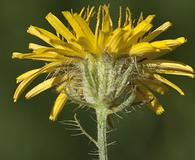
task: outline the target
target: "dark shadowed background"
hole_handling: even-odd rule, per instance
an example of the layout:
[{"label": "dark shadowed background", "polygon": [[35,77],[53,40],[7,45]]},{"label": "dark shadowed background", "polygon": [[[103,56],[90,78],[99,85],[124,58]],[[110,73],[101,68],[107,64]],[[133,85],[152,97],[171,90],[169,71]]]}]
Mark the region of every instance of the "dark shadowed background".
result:
[{"label": "dark shadowed background", "polygon": [[[0,0],[0,104],[0,160],[87,160],[92,158],[88,153],[92,150],[93,145],[88,143],[87,139],[83,137],[70,137],[71,132],[66,130],[66,126],[62,125],[57,122],[53,123],[47,119],[56,96],[55,92],[51,90],[45,92],[28,101],[21,97],[16,104],[13,103],[12,96],[16,87],[15,80],[16,77],[27,70],[41,66],[44,63],[27,60],[12,60],[11,55],[13,51],[28,52],[28,42],[39,42],[41,41],[26,33],[28,26],[33,25],[49,29],[51,29],[44,18],[48,12],[52,12],[62,19],[61,11],[72,9],[76,11],[80,10],[82,6],[93,5],[97,6],[104,3],[110,3],[111,7],[111,16],[117,18],[118,10],[119,5],[130,8],[133,14],[134,18],[138,17],[141,11],[146,15],[155,13],[157,16],[154,22],[156,26],[168,20],[172,21],[173,28],[158,38],[175,38],[180,36],[184,36],[188,39],[188,43],[165,57],[175,60],[179,60],[189,64],[195,68],[195,1],[193,0],[134,0],[92,1],[88,0],[84,1],[72,0]],[[181,86],[187,95],[182,98],[179,94],[172,90],[165,96],[160,98],[165,107],[166,111],[162,116],[157,117],[145,107],[138,109],[127,115],[123,115],[124,119],[118,121],[116,125],[118,129],[112,133],[111,140],[116,140],[118,143],[109,149],[110,160],[139,160],[143,159],[148,160],[191,160],[195,159],[195,153],[194,149],[195,145],[195,120],[194,116],[195,108],[195,85],[194,80],[185,77],[167,76],[173,81]],[[86,128],[93,134],[95,133],[94,122],[89,116],[88,111],[82,110],[79,113],[81,121]],[[60,116],[60,120],[73,118],[73,105],[67,105],[64,109]],[[42,77],[32,84],[42,80],[46,77]]]}]

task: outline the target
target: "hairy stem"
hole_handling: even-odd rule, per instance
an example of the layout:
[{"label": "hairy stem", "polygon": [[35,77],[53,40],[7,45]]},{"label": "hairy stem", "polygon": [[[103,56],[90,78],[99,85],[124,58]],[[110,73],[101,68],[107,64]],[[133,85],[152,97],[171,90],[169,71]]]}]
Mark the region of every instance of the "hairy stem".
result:
[{"label": "hairy stem", "polygon": [[98,109],[96,110],[97,120],[97,131],[98,129],[97,140],[98,150],[99,156],[99,160],[108,160],[107,149],[107,134],[106,136],[107,130],[107,109]]}]

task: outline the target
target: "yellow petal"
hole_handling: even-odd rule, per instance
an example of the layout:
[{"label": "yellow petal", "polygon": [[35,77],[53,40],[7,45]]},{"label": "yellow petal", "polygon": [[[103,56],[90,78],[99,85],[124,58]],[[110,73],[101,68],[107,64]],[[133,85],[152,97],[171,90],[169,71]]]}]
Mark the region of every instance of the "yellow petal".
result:
[{"label": "yellow petal", "polygon": [[85,52],[89,52],[93,54],[98,54],[98,52],[97,49],[96,51],[97,47],[92,46],[90,42],[89,44],[89,42],[86,38],[82,37],[81,37],[77,39],[77,43],[79,43],[83,48]]},{"label": "yellow petal", "polygon": [[64,44],[64,42],[58,38],[58,37],[53,34],[52,33],[40,28],[34,26],[30,26],[28,30],[26,31],[29,33],[41,39],[52,46],[57,48],[61,48],[61,46],[55,43],[52,42],[59,42],[60,40],[61,44]]},{"label": "yellow petal", "polygon": [[[120,44],[118,46],[118,53],[124,54],[128,54],[129,48],[132,44],[127,42],[129,41],[128,40],[132,38],[132,37],[136,38],[135,37],[133,34],[133,29],[131,25],[131,22],[128,22],[132,20],[131,19],[130,17],[126,17],[126,19],[127,23],[126,21],[123,28],[122,26],[122,33],[120,37],[118,38],[120,39],[119,42]],[[129,14],[131,14],[129,10],[128,11],[126,14],[127,14],[128,12],[128,16],[132,16],[130,15]],[[116,31],[118,29],[117,27]],[[113,32],[115,32],[114,30]]]},{"label": "yellow petal", "polygon": [[77,35],[77,37],[85,37],[86,36],[85,33],[83,33],[81,26],[80,27],[77,21],[76,22],[74,15],[73,16],[70,12],[66,11],[61,13],[63,14],[63,15],[71,26]]},{"label": "yellow petal", "polygon": [[98,40],[99,32],[100,28],[99,30],[100,25],[100,21],[101,11],[101,6],[99,6],[97,14],[97,18],[95,32],[95,36],[96,46],[98,46]]},{"label": "yellow petal", "polygon": [[[87,53],[84,51],[83,52],[83,48],[78,44],[77,45],[77,41],[73,41],[72,43],[68,43],[61,41],[59,41],[51,40],[52,43],[56,43],[55,44],[60,46],[60,48],[45,47],[34,49],[34,53],[35,52],[37,53],[39,49],[41,52],[46,52],[47,49],[50,50],[62,51],[59,53],[63,53],[63,51],[65,52],[64,55],[68,52],[73,54],[74,55],[79,55],[83,56]],[[42,49],[43,51],[41,51]]]},{"label": "yellow petal", "polygon": [[77,58],[75,57],[84,58],[86,56],[86,52],[85,52],[78,50],[75,49],[75,50],[71,48],[66,47],[65,49],[61,49],[49,48],[45,48],[34,50],[34,52],[39,54],[41,53],[45,54],[46,53],[55,53],[62,56],[69,57],[73,57]]},{"label": "yellow petal", "polygon": [[160,115],[165,111],[163,107],[157,99],[158,98],[152,97],[154,98],[150,103],[149,101],[148,107],[156,113],[156,115]]},{"label": "yellow petal", "polygon": [[112,53],[110,54],[114,53],[116,54],[119,50],[123,44],[121,42],[123,38],[124,31],[120,28],[119,28],[114,31],[112,36],[106,46],[106,47],[108,51],[108,53]]},{"label": "yellow petal", "polygon": [[67,59],[67,58],[63,56],[58,54],[58,53],[51,52],[40,54],[32,53],[28,53],[22,54],[24,53],[19,53],[15,52],[14,54],[13,52],[12,58],[25,59],[39,60],[44,61],[54,62],[55,61],[62,61],[66,59]]},{"label": "yellow petal", "polygon": [[102,8],[102,13],[103,11],[102,15],[103,13],[102,22],[102,31],[106,33],[107,33],[111,32],[113,28],[112,27],[112,20],[110,16],[109,10],[109,6],[104,5]]},{"label": "yellow petal", "polygon": [[95,39],[95,35],[94,34],[87,23],[83,20],[85,19],[83,19],[78,15],[73,16],[75,17],[75,19],[83,31],[83,32],[91,43],[93,45],[94,45]]},{"label": "yellow petal", "polygon": [[34,49],[46,48],[48,47],[41,45],[33,43],[29,43],[29,49],[36,50]]},{"label": "yellow petal", "polygon": [[131,30],[127,29],[130,27],[123,29],[124,33],[121,35],[120,40],[120,44],[118,46],[118,54],[119,52],[122,56],[122,54],[127,54],[128,56],[129,48],[128,49],[129,45],[130,44],[126,43],[128,39],[132,34]]},{"label": "yellow petal", "polygon": [[127,42],[129,45],[130,46],[138,41],[139,37],[140,38],[151,29],[153,25],[151,23],[155,16],[156,15],[148,15],[150,16],[146,17],[146,19],[142,21],[133,29],[133,33],[131,37],[129,38]]},{"label": "yellow petal", "polygon": [[158,73],[169,74],[177,75],[188,76],[192,78],[194,78],[194,73],[195,75],[193,68],[188,65],[185,64],[180,62],[168,60],[147,60],[142,63],[146,65],[146,67],[147,67],[154,72]]},{"label": "yellow petal", "polygon": [[70,32],[68,28],[66,27],[65,26],[58,18],[51,13],[49,13],[46,17],[47,21],[51,24],[54,29],[55,27],[55,30],[59,33],[69,42],[71,42],[71,40],[75,39],[74,35]]},{"label": "yellow petal", "polygon": [[34,74],[29,77],[25,79],[20,83],[15,91],[14,96],[13,97],[15,103],[19,97],[26,88],[35,78],[39,76],[42,72],[40,72],[40,69],[39,71],[34,73]]},{"label": "yellow petal", "polygon": [[143,14],[143,12],[141,12],[137,22],[137,24],[141,23],[144,19]]},{"label": "yellow petal", "polygon": [[121,26],[122,20],[122,7],[120,5],[119,9],[119,13],[118,24],[118,28],[122,27]]},{"label": "yellow petal", "polygon": [[14,95],[13,97],[15,103],[19,97],[22,93],[35,78],[37,78],[40,74],[48,72],[51,72],[65,63],[62,62],[55,62],[47,64],[32,74],[28,77],[26,78],[20,83],[15,91]]},{"label": "yellow petal", "polygon": [[150,43],[146,42],[140,42],[142,43],[138,43],[134,45],[133,45],[129,51],[129,55],[132,56],[141,56],[139,57],[147,56],[147,55],[152,53],[155,52],[155,48],[153,47],[152,46]]},{"label": "yellow petal", "polygon": [[127,7],[126,9],[125,20],[124,27],[129,26],[130,30],[132,27],[132,17],[130,9]]},{"label": "yellow petal", "polygon": [[73,15],[69,12],[65,11],[67,12],[63,12],[64,17],[66,18],[68,22],[72,27],[76,33],[77,37],[78,38],[82,37],[87,39],[92,46],[96,45],[95,44],[94,41],[95,43],[95,37],[93,33],[86,22],[85,21],[85,20],[78,15],[77,14]]},{"label": "yellow petal", "polygon": [[140,41],[148,42],[151,41],[161,34],[161,33],[166,31],[172,26],[171,22],[167,21],[169,22],[166,22],[160,26],[152,32],[150,33],[145,37],[144,38],[144,39]]},{"label": "yellow petal", "polygon": [[63,92],[61,92],[58,96],[54,104],[52,111],[51,111],[49,119],[53,121],[55,121],[56,120],[59,113],[60,113],[68,99],[67,95]]},{"label": "yellow petal", "polygon": [[101,48],[103,52],[105,49],[105,47],[110,40],[111,36],[110,37],[109,33],[106,33],[100,30],[99,32],[98,41],[98,45],[100,48],[100,50]]},{"label": "yellow petal", "polygon": [[67,46],[66,48],[64,45],[64,49],[49,48],[49,47],[34,49],[33,53],[24,53],[26,54],[14,52],[12,56],[12,58],[16,58],[23,59],[23,58],[28,59],[40,60],[47,61],[56,61],[61,60],[68,59],[68,57],[83,58],[85,57],[86,53],[82,51],[79,51],[71,47],[71,48]]},{"label": "yellow petal", "polygon": [[181,89],[176,85],[165,78],[157,74],[155,74],[153,75],[155,79],[159,80],[160,82],[164,83],[169,86],[176,90],[178,92],[182,95],[184,95],[184,92],[181,90],[183,89]]},{"label": "yellow petal", "polygon": [[61,85],[56,86],[56,90],[58,93],[63,91],[66,87],[67,85],[67,81],[64,82],[60,84]]},{"label": "yellow petal", "polygon": [[152,42],[153,43],[145,42],[141,42],[136,44],[131,47],[129,51],[129,55],[135,56],[139,56],[145,58],[155,58],[169,52],[173,50],[177,47],[181,45],[186,42],[186,41],[184,37],[179,37],[181,38],[165,40]]},{"label": "yellow petal", "polygon": [[19,83],[25,79],[31,76],[40,70],[41,69],[34,69],[32,70],[31,70],[27,72],[24,73],[16,78],[17,82],[16,80],[16,83]]},{"label": "yellow petal", "polygon": [[29,99],[48,89],[52,87],[61,82],[63,77],[61,76],[57,76],[59,77],[54,77],[46,80],[36,86],[27,93],[25,97],[28,99]]},{"label": "yellow petal", "polygon": [[171,39],[159,41],[156,41],[151,43],[153,47],[159,48],[162,49],[160,48],[164,49],[160,46],[165,46],[165,50],[168,46],[169,47],[173,50],[174,49],[178,46],[180,46],[180,45],[185,43],[187,41],[184,37],[180,37],[176,39]]},{"label": "yellow petal", "polygon": [[88,25],[90,21],[90,20],[93,16],[94,15],[94,11],[95,7],[94,6],[90,8],[91,7],[89,7],[86,19],[85,20]]},{"label": "yellow petal", "polygon": [[140,99],[142,101],[146,101],[148,102],[147,105],[149,108],[150,109],[156,113],[156,115],[159,115],[163,113],[164,112],[164,108],[163,107],[158,100],[149,90],[144,87],[140,87],[138,88],[137,89],[137,95],[138,99]]}]

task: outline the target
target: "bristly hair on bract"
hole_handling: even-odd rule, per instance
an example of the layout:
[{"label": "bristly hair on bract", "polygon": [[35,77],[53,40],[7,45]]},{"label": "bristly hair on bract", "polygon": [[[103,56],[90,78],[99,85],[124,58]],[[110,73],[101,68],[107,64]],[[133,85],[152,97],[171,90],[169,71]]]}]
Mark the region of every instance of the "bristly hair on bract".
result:
[{"label": "bristly hair on bract", "polygon": [[[125,16],[123,16],[122,8],[119,9],[118,27],[113,27],[108,5],[103,5],[98,8],[96,13],[94,7],[83,8],[79,13],[66,11],[62,12],[70,27],[65,26],[56,16],[50,13],[45,18],[55,30],[56,34],[50,32],[44,29],[33,26],[30,26],[27,32],[43,40],[48,45],[42,45],[31,43],[29,45],[30,53],[22,53],[14,52],[12,58],[38,60],[46,63],[43,67],[31,70],[17,77],[18,86],[13,97],[15,102],[32,81],[42,74],[51,75],[45,80],[30,90],[25,96],[27,100],[50,88],[55,88],[58,94],[50,115],[51,120],[56,120],[58,115],[63,108],[68,99],[78,104],[96,109],[97,108],[105,107],[110,114],[118,112],[133,104],[135,102],[141,102],[146,101],[148,107],[158,115],[164,112],[164,109],[155,96],[155,92],[164,95],[170,86],[184,96],[184,92],[179,87],[162,76],[162,74],[167,74],[194,77],[194,70],[189,66],[180,62],[169,60],[159,58],[175,49],[187,41],[183,36],[175,39],[155,40],[157,36],[169,29],[173,25],[167,21],[157,28],[153,29],[152,21],[156,15],[150,15],[145,18],[141,15],[137,22],[133,22],[131,13],[128,7],[125,10]],[[96,25],[95,30],[91,29],[90,22],[93,17],[96,17]]]}]

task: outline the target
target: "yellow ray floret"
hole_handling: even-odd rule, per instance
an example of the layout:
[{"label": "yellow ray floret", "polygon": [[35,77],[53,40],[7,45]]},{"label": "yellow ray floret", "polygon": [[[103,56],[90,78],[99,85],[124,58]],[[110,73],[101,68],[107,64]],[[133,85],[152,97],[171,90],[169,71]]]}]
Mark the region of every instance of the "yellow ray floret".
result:
[{"label": "yellow ray floret", "polygon": [[[21,81],[16,90],[13,97],[14,101],[15,103],[19,97],[22,93],[28,86],[28,84],[29,86],[31,82],[40,75],[47,72],[53,72],[51,71],[56,70],[57,67],[62,65],[65,63],[61,62],[55,62],[47,64],[46,65],[38,70],[33,70],[35,71],[28,72],[18,79],[20,79],[26,77],[26,78]],[[28,78],[27,76],[28,74]]]},{"label": "yellow ray floret", "polygon": [[194,69],[188,65],[184,64],[184,63],[168,60],[148,60],[143,62],[143,64],[147,65],[146,66],[146,70],[148,68],[153,71],[157,73],[170,74],[176,75],[187,76],[193,78],[194,78]]},{"label": "yellow ray floret", "polygon": [[53,121],[55,121],[58,115],[63,108],[68,99],[67,95],[63,92],[59,94],[54,104],[52,111],[51,111],[49,119]]},{"label": "yellow ray floret", "polygon": [[167,21],[169,22],[166,22],[150,33],[146,36],[144,37],[142,41],[150,42],[151,41],[161,34],[162,33],[169,29],[172,25],[171,22]]},{"label": "yellow ray floret", "polygon": [[80,15],[74,14],[74,15],[69,12],[65,11],[67,12],[62,12],[64,16],[75,32],[77,37],[78,42],[78,44],[80,40],[82,42],[84,41],[86,46],[83,46],[92,51],[95,51],[93,50],[95,47],[95,37],[93,33],[86,22],[84,22],[86,21],[79,16]]},{"label": "yellow ray floret", "polygon": [[172,51],[177,47],[181,45],[186,42],[186,39],[183,37],[179,37],[181,38],[166,40],[158,41],[150,42],[152,43],[146,42],[141,42],[134,45],[130,48],[129,53],[132,56],[137,56],[147,58],[155,58],[163,55],[164,54]]},{"label": "yellow ray floret", "polygon": [[106,33],[110,33],[111,32],[113,28],[112,24],[112,20],[110,16],[109,7],[105,5],[104,5],[102,9],[102,15],[103,13],[102,20],[102,31]]},{"label": "yellow ray floret", "polygon": [[29,99],[48,89],[54,86],[56,86],[56,85],[61,83],[63,77],[61,76],[56,76],[58,77],[54,77],[44,81],[32,89],[27,93],[25,97],[28,99]]},{"label": "yellow ray floret", "polygon": [[48,47],[41,45],[33,43],[29,43],[29,49],[33,50],[45,48],[49,48]]},{"label": "yellow ray floret", "polygon": [[41,54],[32,53],[28,53],[22,54],[24,53],[19,53],[15,52],[15,54],[14,52],[12,58],[25,59],[39,60],[44,61],[49,61],[51,62],[58,61],[62,60],[60,61],[66,60],[66,57],[65,57],[54,52],[52,52]]},{"label": "yellow ray floret", "polygon": [[19,83],[25,79],[31,76],[41,70],[39,69],[34,69],[29,71],[28,71],[24,73],[16,78],[16,83]]},{"label": "yellow ray floret", "polygon": [[71,33],[67,27],[65,27],[65,25],[55,16],[51,13],[49,13],[46,17],[47,21],[50,23],[53,28],[55,28],[55,30],[59,33],[69,42],[73,41],[74,39],[75,41],[75,36]]},{"label": "yellow ray floret", "polygon": [[64,44],[64,42],[60,40],[61,39],[57,37],[57,36],[50,32],[41,28],[36,27],[34,26],[30,26],[27,31],[29,33],[41,39],[50,45],[56,48],[60,48],[62,47],[58,44],[53,42],[57,42],[63,44]]},{"label": "yellow ray floret", "polygon": [[164,83],[169,86],[176,90],[177,91],[182,95],[184,95],[184,92],[181,90],[183,89],[181,89],[175,84],[171,82],[165,78],[157,74],[155,74],[153,75],[155,79],[159,80],[160,82]]}]

